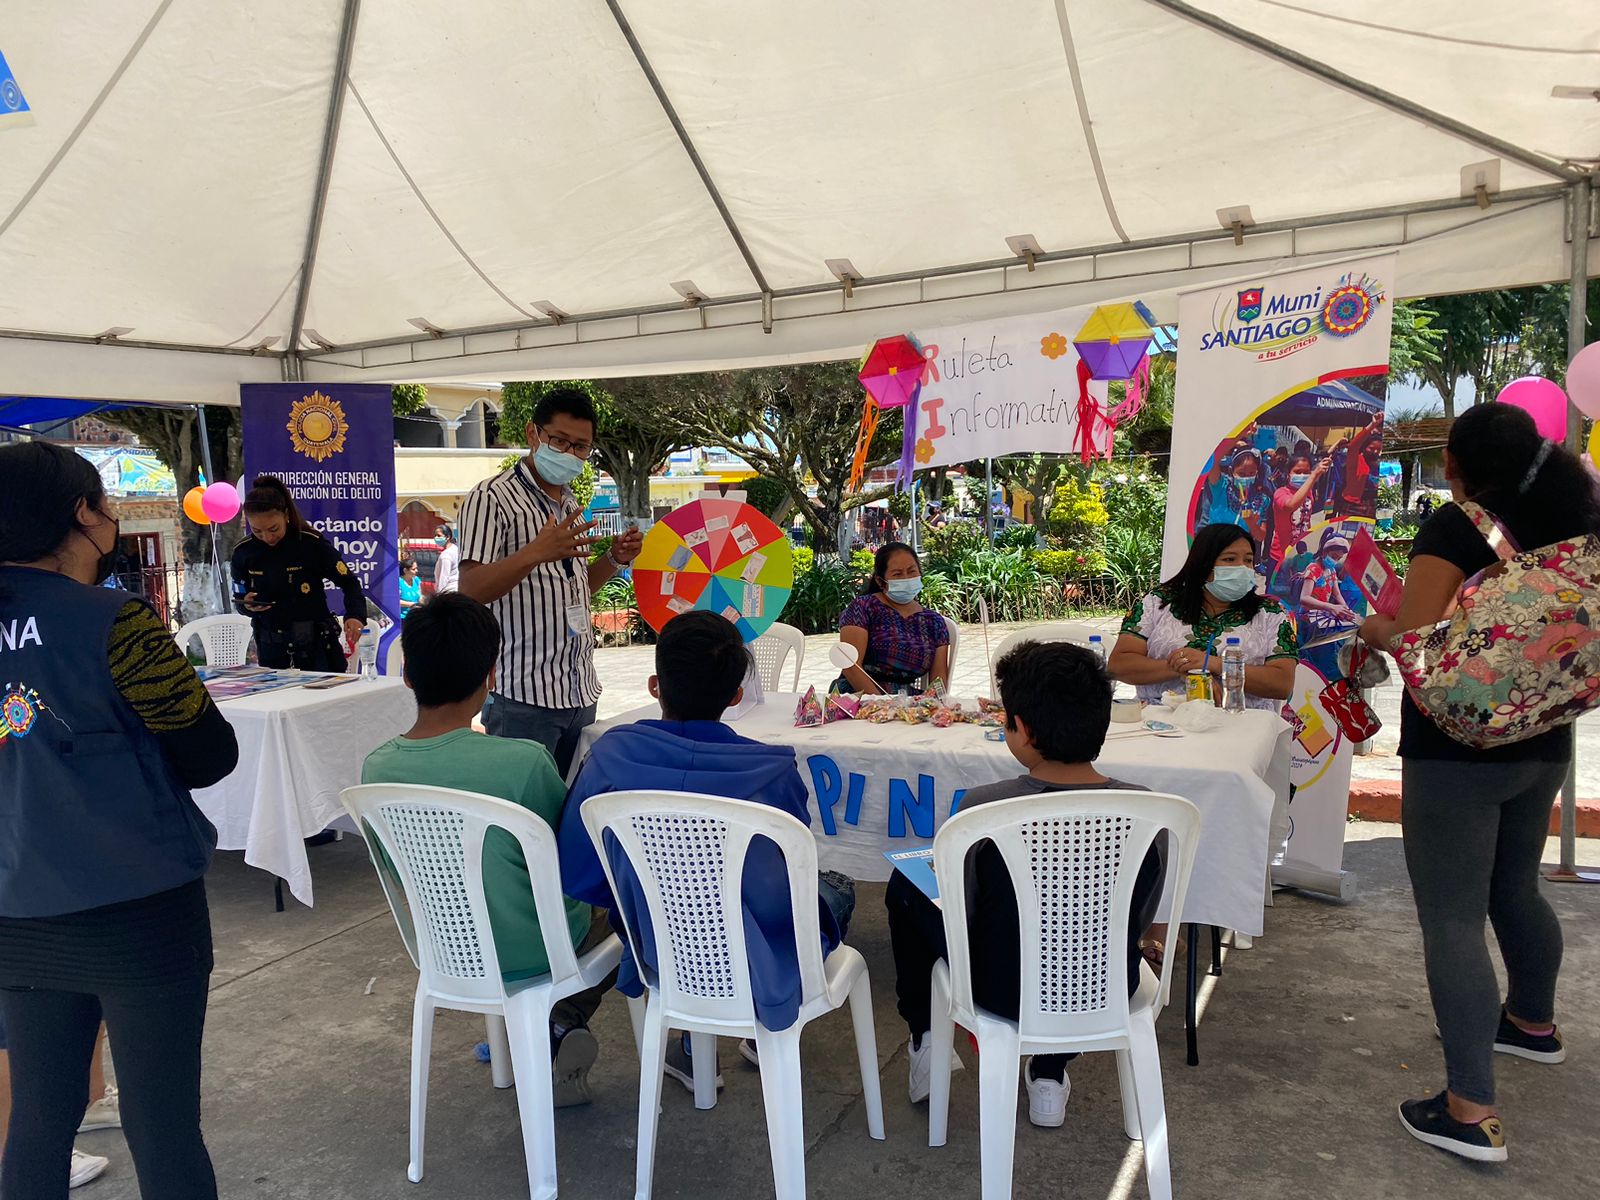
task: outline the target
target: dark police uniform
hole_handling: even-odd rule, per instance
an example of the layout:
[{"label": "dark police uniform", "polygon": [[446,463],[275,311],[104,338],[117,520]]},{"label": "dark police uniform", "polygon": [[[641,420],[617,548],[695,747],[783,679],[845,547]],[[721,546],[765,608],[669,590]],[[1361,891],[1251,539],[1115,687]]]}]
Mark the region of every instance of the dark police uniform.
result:
[{"label": "dark police uniform", "polygon": [[[368,607],[359,581],[332,545],[314,530],[291,531],[273,547],[251,536],[234,549],[231,562],[235,608],[253,621],[259,660],[263,666],[341,672],[348,666],[338,627],[325,599],[324,580],[332,581],[344,594],[346,614],[364,622]],[[254,592],[257,604],[271,604],[266,612],[251,612],[244,606],[243,595]]]}]

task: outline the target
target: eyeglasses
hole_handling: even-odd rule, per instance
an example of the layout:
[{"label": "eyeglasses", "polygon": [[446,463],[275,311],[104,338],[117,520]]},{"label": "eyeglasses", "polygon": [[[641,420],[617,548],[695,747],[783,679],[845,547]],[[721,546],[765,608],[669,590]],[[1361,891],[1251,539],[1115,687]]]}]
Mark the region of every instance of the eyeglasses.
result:
[{"label": "eyeglasses", "polygon": [[544,435],[546,443],[558,452],[570,454],[582,460],[587,460],[591,458],[594,452],[595,448],[592,444],[584,442],[573,442],[559,435],[549,433],[541,428],[540,432]]}]

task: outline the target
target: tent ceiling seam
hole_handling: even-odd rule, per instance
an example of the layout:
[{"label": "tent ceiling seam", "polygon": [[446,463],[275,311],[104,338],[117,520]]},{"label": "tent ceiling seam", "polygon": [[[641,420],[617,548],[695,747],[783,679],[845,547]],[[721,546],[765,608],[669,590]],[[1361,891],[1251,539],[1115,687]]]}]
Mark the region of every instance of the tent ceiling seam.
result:
[{"label": "tent ceiling seam", "polygon": [[416,198],[441,232],[462,259],[497,296],[516,311],[534,321],[540,320],[537,314],[529,311],[518,304],[497,284],[487,274],[450,230],[420,188],[377,123],[354,81],[349,80],[349,89],[390,158]]},{"label": "tent ceiling seam", "polygon": [[302,267],[297,267],[286,284],[255,324],[242,335],[224,344],[224,347],[233,347],[247,340],[259,331],[277,309],[290,290],[302,276]]},{"label": "tent ceiling seam", "polygon": [[1146,2],[1290,67],[1417,122],[1432,129],[1494,153],[1552,177],[1569,183],[1586,175],[1581,169],[1502,139],[1360,79],[1181,0],[1146,0]]},{"label": "tent ceiling seam", "polygon": [[298,275],[300,282],[292,315],[287,351],[292,355],[298,354],[314,275],[316,260],[343,112],[345,91],[348,81],[361,0],[345,0],[341,29],[319,159],[318,172],[302,258]]},{"label": "tent ceiling seam", "polygon": [[695,145],[621,8],[617,0],[604,0],[670,124],[677,136],[761,293],[773,293],[772,289],[704,163]]},{"label": "tent ceiling seam", "polygon": [[0,225],[1,239],[45,184],[79,139],[144,46],[174,0],[162,1],[100,91],[35,181]]},{"label": "tent ceiling seam", "polygon": [[1062,42],[1084,139],[1109,222],[1117,235],[1124,243],[1131,240],[1121,221],[1111,194],[1088,107],[1084,85],[1066,10],[1066,0],[1055,0],[1055,8]]},{"label": "tent ceiling seam", "polygon": [[1279,0],[1254,0],[1259,4],[1307,17],[1366,29],[1382,33],[1443,43],[1500,51],[1586,57],[1600,57],[1600,49],[1575,47],[1538,46],[1513,44],[1461,37],[1421,30],[1408,29],[1302,7]]}]

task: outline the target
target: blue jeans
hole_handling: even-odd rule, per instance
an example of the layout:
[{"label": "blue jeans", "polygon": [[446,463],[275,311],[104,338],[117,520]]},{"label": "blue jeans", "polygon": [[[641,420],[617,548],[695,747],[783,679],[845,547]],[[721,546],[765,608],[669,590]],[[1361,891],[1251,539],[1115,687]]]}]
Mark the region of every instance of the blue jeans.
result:
[{"label": "blue jeans", "polygon": [[834,918],[839,928],[841,939],[845,936],[856,904],[855,883],[850,876],[835,871],[821,870],[818,876],[818,888],[819,896]]},{"label": "blue jeans", "polygon": [[565,778],[572,763],[582,731],[595,721],[597,709],[595,705],[579,708],[547,708],[516,701],[495,692],[491,696],[484,719],[486,731],[493,736],[536,741],[544,745],[553,757],[558,772]]}]

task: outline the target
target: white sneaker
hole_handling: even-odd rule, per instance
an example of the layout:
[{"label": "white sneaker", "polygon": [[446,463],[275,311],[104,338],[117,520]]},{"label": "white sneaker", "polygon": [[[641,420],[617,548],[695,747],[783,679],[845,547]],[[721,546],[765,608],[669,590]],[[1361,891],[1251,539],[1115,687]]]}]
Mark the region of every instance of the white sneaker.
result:
[{"label": "white sneaker", "polygon": [[109,1159],[105,1157],[89,1155],[75,1149],[72,1151],[69,1182],[69,1189],[75,1189],[92,1181],[104,1173],[109,1165]]},{"label": "white sneaker", "polygon": [[78,1132],[85,1133],[100,1130],[120,1128],[121,1124],[118,1091],[116,1087],[108,1087],[103,1097],[88,1106]]},{"label": "white sneaker", "polygon": [[1064,1071],[1061,1083],[1046,1079],[1036,1079],[1033,1075],[1033,1061],[1030,1057],[1025,1074],[1025,1079],[1029,1103],[1029,1120],[1035,1127],[1054,1128],[1064,1125],[1067,1103],[1071,1090],[1070,1078]]},{"label": "white sneaker", "polygon": [[[910,1101],[914,1104],[927,1100],[931,1090],[931,1034],[925,1034],[919,1048],[914,1041],[908,1043],[909,1061],[909,1073],[908,1088]],[[957,1073],[965,1068],[952,1046],[951,1063],[951,1074]]]}]

